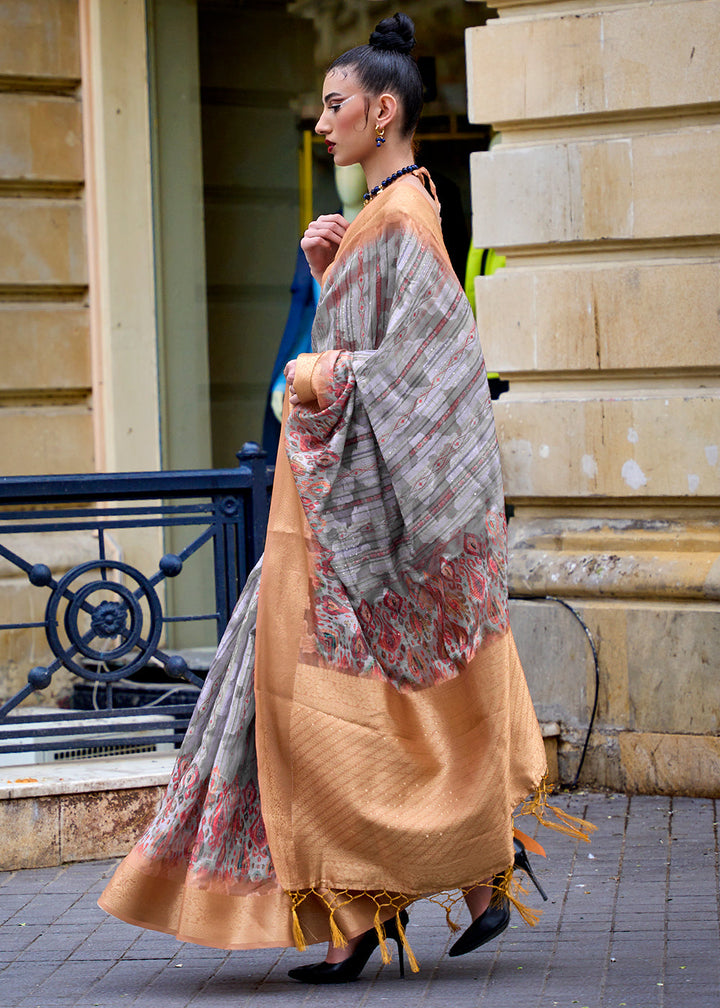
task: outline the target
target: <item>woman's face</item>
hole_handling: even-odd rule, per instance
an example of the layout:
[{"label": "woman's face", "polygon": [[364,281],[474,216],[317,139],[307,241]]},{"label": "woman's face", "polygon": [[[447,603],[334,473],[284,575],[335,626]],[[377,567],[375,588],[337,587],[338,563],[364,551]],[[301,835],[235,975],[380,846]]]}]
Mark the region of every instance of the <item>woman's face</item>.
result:
[{"label": "woman's face", "polygon": [[345,166],[363,162],[375,150],[375,129],[369,115],[369,101],[352,70],[333,70],[326,76],[323,88],[323,111],[314,130],[324,137],[336,165]]}]

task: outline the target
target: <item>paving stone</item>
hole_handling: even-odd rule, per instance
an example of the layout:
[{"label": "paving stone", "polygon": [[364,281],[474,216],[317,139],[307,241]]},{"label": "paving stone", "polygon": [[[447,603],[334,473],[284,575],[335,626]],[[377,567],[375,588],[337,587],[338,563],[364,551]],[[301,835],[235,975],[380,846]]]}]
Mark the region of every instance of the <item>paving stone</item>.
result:
[{"label": "paving stone", "polygon": [[[167,936],[139,930],[102,914],[95,901],[117,862],[105,860],[56,868],[0,873],[0,921],[10,921],[0,926],[0,1008],[211,1008],[277,1006],[360,1008],[393,1001],[402,1008],[542,1008],[575,1004],[594,1008],[686,1008],[720,1008],[718,881],[714,847],[719,804],[710,800],[646,796],[598,795],[580,793],[559,795],[555,802],[572,814],[592,819],[599,827],[589,847],[548,831],[537,834],[549,856],[534,861],[550,899],[545,905],[530,886],[527,900],[544,914],[534,929],[524,927],[517,916],[501,939],[459,960],[445,956],[451,942],[441,908],[424,902],[413,907],[409,936],[422,968],[399,983],[397,962],[384,967],[372,959],[359,983],[333,987],[303,987],[287,979],[287,970],[299,962],[313,960],[293,950],[266,950],[228,953],[179,943]],[[460,909],[455,916],[464,927],[468,916]]]}]

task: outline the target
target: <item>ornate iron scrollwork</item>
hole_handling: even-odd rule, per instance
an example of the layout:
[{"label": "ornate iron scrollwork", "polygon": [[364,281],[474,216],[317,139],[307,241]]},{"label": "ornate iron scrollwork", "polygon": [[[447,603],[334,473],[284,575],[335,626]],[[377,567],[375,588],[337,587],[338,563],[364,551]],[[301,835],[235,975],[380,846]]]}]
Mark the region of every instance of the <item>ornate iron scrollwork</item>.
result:
[{"label": "ornate iron scrollwork", "polygon": [[[124,678],[141,668],[155,651],[162,632],[162,607],[154,587],[142,573],[127,563],[99,558],[74,567],[60,579],[51,594],[46,607],[47,638],[53,653],[68,668],[84,679],[103,682]],[[119,572],[138,586],[133,591],[124,584],[107,578],[110,571]],[[97,639],[120,639],[114,648],[100,649],[91,645]],[[101,577],[73,588],[73,584],[90,572],[100,569]],[[101,669],[93,670],[75,659],[75,654],[105,666]],[[70,646],[63,645],[58,628],[61,624]],[[107,662],[123,662],[119,668],[107,668]],[[136,647],[139,651],[130,662],[124,661]],[[82,616],[86,617],[87,627],[81,627]]]}]

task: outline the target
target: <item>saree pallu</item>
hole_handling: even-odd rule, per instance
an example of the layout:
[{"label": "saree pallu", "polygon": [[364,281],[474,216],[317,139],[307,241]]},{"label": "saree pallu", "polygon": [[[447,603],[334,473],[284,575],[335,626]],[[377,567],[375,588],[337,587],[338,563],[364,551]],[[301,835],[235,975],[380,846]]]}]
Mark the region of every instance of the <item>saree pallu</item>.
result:
[{"label": "saree pallu", "polygon": [[302,405],[285,413],[264,556],[245,587],[209,672],[159,813],[112,878],[99,905],[122,919],[200,944],[229,948],[252,948],[344,939],[376,926],[417,898],[466,888],[512,868],[514,809],[541,785],[546,768],[543,743],[508,623],[505,520],[499,457],[484,364],[473,316],[443,247],[437,207],[417,180],[406,178],[379,195],[349,227],[325,279],[313,327],[313,353],[300,356],[294,385]]}]

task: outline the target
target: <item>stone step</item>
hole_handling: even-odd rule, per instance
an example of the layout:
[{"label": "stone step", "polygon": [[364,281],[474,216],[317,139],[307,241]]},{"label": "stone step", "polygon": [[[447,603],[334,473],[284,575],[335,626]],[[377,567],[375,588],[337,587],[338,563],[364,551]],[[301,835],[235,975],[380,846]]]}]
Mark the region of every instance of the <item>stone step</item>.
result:
[{"label": "stone step", "polygon": [[177,754],[171,753],[61,761],[56,763],[0,767],[0,871],[55,866],[67,862],[112,858],[127,853],[155,812],[168,781]]}]

